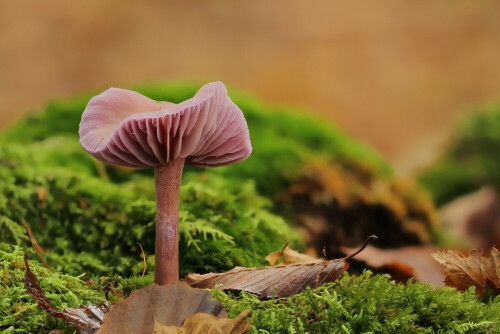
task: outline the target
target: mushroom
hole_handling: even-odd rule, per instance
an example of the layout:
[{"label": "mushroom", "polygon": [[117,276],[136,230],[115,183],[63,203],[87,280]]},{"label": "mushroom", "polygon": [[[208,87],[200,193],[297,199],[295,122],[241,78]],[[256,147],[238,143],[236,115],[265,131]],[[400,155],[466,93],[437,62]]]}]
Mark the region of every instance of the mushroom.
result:
[{"label": "mushroom", "polygon": [[245,160],[252,151],[247,124],[242,112],[228,96],[225,86],[219,81],[204,86],[190,99],[177,104],[166,102],[156,102],[134,91],[112,88],[92,98],[84,110],[79,128],[80,143],[85,150],[94,157],[106,163],[138,168],[154,167],[156,203],[155,282],[161,285],[179,280],[178,250],[179,197],[182,172],[184,164],[200,167],[214,167],[228,165]]}]

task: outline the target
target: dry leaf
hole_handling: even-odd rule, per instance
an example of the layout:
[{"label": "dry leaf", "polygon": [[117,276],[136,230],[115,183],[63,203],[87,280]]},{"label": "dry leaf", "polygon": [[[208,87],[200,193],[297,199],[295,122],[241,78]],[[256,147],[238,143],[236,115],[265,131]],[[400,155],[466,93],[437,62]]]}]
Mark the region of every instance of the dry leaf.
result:
[{"label": "dry leaf", "polygon": [[319,259],[305,254],[300,253],[292,249],[285,245],[284,250],[271,253],[265,258],[268,262],[270,266],[274,266],[277,261],[283,256],[283,263],[288,265],[289,264],[296,264],[315,263],[319,263],[324,261],[323,259]]},{"label": "dry leaf", "polygon": [[182,280],[193,287],[213,289],[218,284],[222,290],[228,289],[241,290],[253,293],[265,297],[269,298],[274,295],[279,298],[288,297],[301,292],[307,287],[317,288],[323,284],[335,281],[348,266],[344,259],[336,259],[338,260],[323,261],[319,263],[313,263],[290,265],[284,265],[272,267],[252,268],[237,267],[227,272],[218,274],[212,273],[203,275],[195,274],[190,274]]},{"label": "dry leaf", "polygon": [[[430,283],[437,287],[443,286],[443,276],[438,265],[433,259],[431,255],[436,249],[431,246],[412,246],[394,249],[381,249],[371,246],[367,246],[365,250],[360,254],[355,259],[363,261],[377,273],[390,273],[392,278],[404,283],[408,278],[413,277],[421,282]],[[341,247],[342,252],[346,254],[351,253],[354,249],[346,247]]]},{"label": "dry leaf", "polygon": [[363,251],[370,241],[378,238],[374,235],[370,235],[366,240],[362,247],[350,255],[344,258],[329,261],[325,260],[318,263],[310,263],[258,268],[252,268],[236,267],[227,272],[218,274],[212,273],[203,275],[195,274],[190,274],[182,280],[193,287],[213,289],[218,284],[222,290],[232,289],[235,290],[241,290],[259,295],[263,297],[269,298],[274,296],[278,298],[285,298],[300,293],[307,287],[316,288],[326,283],[332,282],[339,278],[343,271],[350,267],[346,261]]},{"label": "dry leaf", "polygon": [[55,317],[62,318],[67,323],[75,326],[79,334],[91,334],[95,333],[102,323],[105,314],[109,309],[109,305],[106,303],[99,306],[89,305],[78,308],[68,308],[60,312],[52,305],[42,290],[36,277],[30,269],[28,262],[28,257],[26,253],[24,258],[26,269],[25,280],[25,284],[24,286],[28,294],[37,302],[40,309]]},{"label": "dry leaf", "polygon": [[445,284],[455,288],[460,291],[464,291],[474,285],[478,294],[482,297],[486,288],[493,290],[496,294],[500,294],[500,253],[496,248],[492,248],[490,257],[481,255],[478,251],[472,250],[469,257],[465,257],[462,253],[450,250],[443,252],[438,252],[431,254],[435,259],[444,266]]},{"label": "dry leaf", "polygon": [[241,312],[238,316],[232,319],[218,319],[213,315],[205,313],[197,313],[186,319],[182,327],[172,326],[167,326],[163,325],[155,319],[154,322],[154,334],[242,334],[251,330],[251,326],[248,320],[251,313],[250,309]]},{"label": "dry leaf", "polygon": [[213,299],[208,291],[191,288],[184,283],[180,282],[160,286],[156,284],[151,284],[146,287],[136,291],[128,298],[117,302],[113,304],[106,316],[102,325],[98,332],[100,334],[113,334],[117,333],[124,334],[152,333],[154,327],[153,318],[159,322],[168,326],[181,326],[184,320],[198,312],[202,312],[212,314],[220,318],[224,317],[227,318],[227,313],[221,304],[217,301]]}]

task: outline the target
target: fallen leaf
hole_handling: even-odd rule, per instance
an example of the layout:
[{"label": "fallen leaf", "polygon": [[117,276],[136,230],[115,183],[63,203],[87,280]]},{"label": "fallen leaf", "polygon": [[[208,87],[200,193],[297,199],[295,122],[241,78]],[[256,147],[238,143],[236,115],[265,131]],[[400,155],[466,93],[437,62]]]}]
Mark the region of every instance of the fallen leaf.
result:
[{"label": "fallen leaf", "polygon": [[[365,250],[355,258],[364,262],[377,273],[389,273],[393,279],[403,282],[412,277],[421,282],[430,283],[437,287],[443,286],[443,276],[438,265],[433,259],[431,255],[437,249],[431,246],[414,246],[392,249],[381,249],[371,246],[367,246]],[[342,252],[348,254],[352,252],[354,248],[344,247],[340,247]]]},{"label": "fallen leaf", "polygon": [[212,273],[203,275],[195,274],[190,274],[182,280],[192,287],[213,289],[217,284],[223,290],[240,290],[252,293],[268,298],[272,297],[283,298],[291,296],[300,293],[307,287],[316,288],[326,283],[332,282],[339,278],[343,271],[349,267],[347,260],[362,252],[371,240],[377,239],[377,236],[371,234],[360,248],[348,256],[340,259],[330,260],[326,260],[316,263],[310,263],[258,268],[252,268],[236,267],[227,272],[218,274]]},{"label": "fallen leaf", "polygon": [[292,249],[287,246],[285,246],[282,251],[272,252],[265,258],[268,262],[270,266],[274,266],[277,261],[283,256],[283,263],[288,265],[289,264],[296,264],[315,263],[319,263],[325,260],[313,257],[312,256],[300,253]]},{"label": "fallen leaf", "polygon": [[190,274],[182,280],[192,287],[213,289],[218,284],[222,290],[232,289],[250,292],[268,298],[275,296],[278,298],[288,297],[301,292],[307,287],[317,288],[323,284],[335,281],[349,265],[342,259],[337,259],[338,260],[323,261],[319,263],[313,263],[290,265],[283,265],[271,267],[255,268],[236,267],[227,272],[218,274],[212,273],[203,275],[195,274]]},{"label": "fallen leaf", "polygon": [[242,312],[239,315],[232,319],[218,319],[213,315],[205,313],[197,313],[186,319],[182,327],[172,326],[165,326],[155,319],[154,322],[154,334],[241,334],[246,333],[252,329],[248,319],[251,313],[250,309]]},{"label": "fallen leaf", "polygon": [[151,284],[141,289],[136,291],[128,298],[117,302],[111,306],[110,310],[106,315],[98,334],[113,334],[117,333],[124,334],[152,333],[154,328],[153,316],[156,321],[167,326],[181,326],[185,319],[199,312],[209,313],[220,318],[227,318],[227,313],[221,304],[217,301],[213,299],[208,291],[191,288],[184,283],[180,282],[160,286],[156,284]]},{"label": "fallen leaf", "polygon": [[75,326],[79,334],[91,334],[96,333],[97,329],[101,326],[105,314],[109,309],[109,305],[105,303],[99,306],[89,305],[78,308],[67,308],[60,312],[53,306],[44,293],[40,286],[38,280],[29,267],[27,254],[25,254],[24,259],[26,268],[25,281],[24,287],[29,295],[37,302],[38,308],[57,318],[62,318],[67,323]]},{"label": "fallen leaf", "polygon": [[477,293],[482,297],[486,289],[492,290],[496,294],[500,294],[500,253],[496,248],[492,248],[489,256],[484,256],[475,250],[472,250],[469,257],[465,257],[462,253],[450,250],[442,252],[433,253],[432,255],[438,262],[444,266],[445,284],[448,286],[453,287],[460,291],[466,291],[470,286],[475,286]]}]

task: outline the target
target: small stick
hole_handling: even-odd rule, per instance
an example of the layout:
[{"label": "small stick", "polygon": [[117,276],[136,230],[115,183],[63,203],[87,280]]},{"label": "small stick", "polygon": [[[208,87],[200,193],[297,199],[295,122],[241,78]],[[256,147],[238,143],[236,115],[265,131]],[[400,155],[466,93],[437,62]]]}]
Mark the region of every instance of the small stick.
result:
[{"label": "small stick", "polygon": [[52,271],[50,267],[45,261],[42,257],[40,252],[39,251],[37,246],[36,243],[34,243],[32,235],[30,230],[25,219],[21,217],[21,221],[24,226],[26,230],[31,244],[39,258],[47,269],[52,272]]},{"label": "small stick", "polygon": [[22,322],[24,322],[24,320],[18,316],[19,315],[14,314],[15,317]]},{"label": "small stick", "polygon": [[352,254],[344,258],[345,262],[346,261],[352,258],[358,254],[365,249],[365,248],[371,240],[374,240],[379,238],[375,235],[371,235],[366,239],[364,243],[359,250],[358,250]]},{"label": "small stick", "polygon": [[141,244],[138,241],[137,243],[139,246],[141,250],[143,259],[144,265],[143,271],[141,277],[145,277],[144,276],[146,269],[147,264],[145,254]]}]

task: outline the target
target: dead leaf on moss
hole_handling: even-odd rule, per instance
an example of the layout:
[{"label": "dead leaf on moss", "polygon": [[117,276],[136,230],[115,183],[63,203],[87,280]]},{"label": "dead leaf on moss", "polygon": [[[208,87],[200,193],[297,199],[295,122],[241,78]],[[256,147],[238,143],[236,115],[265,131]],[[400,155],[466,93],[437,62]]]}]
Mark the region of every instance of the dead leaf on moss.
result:
[{"label": "dead leaf on moss", "polygon": [[128,298],[117,302],[113,304],[97,334],[113,334],[117,333],[124,334],[153,333],[154,326],[153,317],[157,321],[166,326],[181,326],[184,320],[198,312],[202,312],[214,315],[219,318],[227,318],[227,313],[221,304],[217,301],[213,299],[208,291],[191,288],[184,283],[179,282],[161,286],[155,284],[151,284],[146,287],[136,291]]},{"label": "dead leaf on moss", "polygon": [[438,252],[431,254],[435,259],[444,266],[443,271],[445,278],[445,284],[455,288],[460,291],[466,291],[470,286],[475,286],[477,293],[482,297],[486,289],[492,290],[496,294],[500,294],[500,253],[496,248],[492,248],[489,256],[484,256],[475,250],[471,251],[470,256],[467,257],[458,252],[450,250],[443,252]]},{"label": "dead leaf on moss", "polygon": [[213,315],[205,313],[197,313],[186,319],[182,327],[172,326],[167,326],[154,319],[154,334],[241,334],[246,333],[252,329],[248,319],[251,313],[250,309],[241,312],[238,316],[232,319],[218,319]]},{"label": "dead leaf on moss", "polygon": [[316,288],[326,283],[332,282],[339,278],[343,271],[348,268],[348,264],[342,258],[337,260],[323,261],[319,263],[313,263],[257,268],[251,268],[237,267],[227,272],[218,274],[212,273],[203,275],[195,274],[190,274],[182,280],[192,287],[213,289],[218,284],[222,290],[232,289],[250,292],[268,298],[275,296],[278,298],[288,297],[301,292],[307,287]]},{"label": "dead leaf on moss", "polygon": [[218,284],[222,290],[240,290],[252,293],[268,298],[272,297],[285,298],[300,293],[307,287],[316,288],[326,283],[332,282],[339,278],[343,271],[349,267],[347,260],[362,252],[371,240],[377,239],[377,236],[371,234],[360,248],[348,256],[340,259],[330,260],[325,260],[318,263],[310,263],[258,268],[252,268],[236,267],[227,272],[218,274],[212,273],[203,275],[195,274],[190,274],[182,280],[192,287],[213,289]]},{"label": "dead leaf on moss", "polygon": [[265,258],[268,262],[270,266],[274,266],[279,259],[283,256],[283,263],[288,265],[289,264],[294,264],[317,263],[325,261],[322,259],[316,258],[309,255],[300,253],[292,249],[287,246],[285,246],[282,251],[272,252]]},{"label": "dead leaf on moss", "polygon": [[105,314],[109,309],[109,305],[105,303],[99,306],[89,305],[83,306],[79,308],[67,308],[60,312],[52,305],[41,288],[37,278],[36,277],[29,267],[27,254],[25,254],[24,259],[26,268],[25,281],[24,287],[29,295],[37,302],[39,309],[40,309],[55,317],[64,319],[63,320],[67,323],[75,326],[79,334],[91,334],[96,333],[97,329],[101,326]]}]

